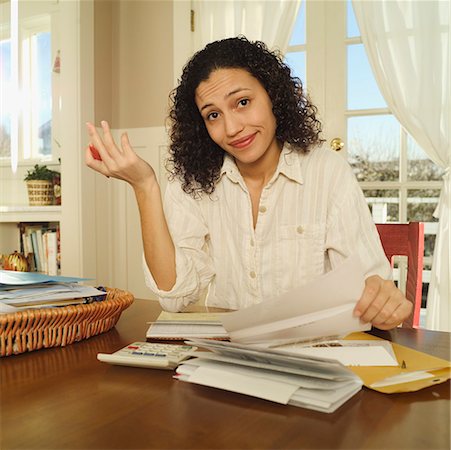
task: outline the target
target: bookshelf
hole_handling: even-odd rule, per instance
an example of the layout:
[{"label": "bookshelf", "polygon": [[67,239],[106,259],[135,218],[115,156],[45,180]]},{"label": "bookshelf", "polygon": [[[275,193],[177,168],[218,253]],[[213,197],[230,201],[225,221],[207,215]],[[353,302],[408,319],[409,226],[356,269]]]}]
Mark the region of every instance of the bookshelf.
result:
[{"label": "bookshelf", "polygon": [[[96,278],[96,256],[95,233],[96,228],[95,187],[93,177],[84,167],[83,154],[82,150],[85,144],[85,122],[94,116],[93,81],[93,1],[85,2],[42,2],[51,10],[52,32],[57,33],[57,46],[51,50],[60,50],[61,58],[61,70],[55,81],[53,95],[57,101],[53,103],[52,124],[52,146],[58,151],[51,160],[19,160],[19,165],[16,172],[12,171],[8,159],[0,160],[0,254],[8,254],[20,249],[20,223],[50,223],[58,225],[60,232],[61,258],[61,274],[65,275]],[[61,172],[62,205],[42,206],[29,206],[25,183],[23,179],[25,171],[36,163],[46,164]],[[60,157],[61,163],[55,162]]]},{"label": "bookshelf", "polygon": [[59,222],[61,219],[62,207],[61,205],[41,206],[22,206],[14,205],[10,206],[0,205],[0,223],[4,224],[7,223],[30,222]]}]

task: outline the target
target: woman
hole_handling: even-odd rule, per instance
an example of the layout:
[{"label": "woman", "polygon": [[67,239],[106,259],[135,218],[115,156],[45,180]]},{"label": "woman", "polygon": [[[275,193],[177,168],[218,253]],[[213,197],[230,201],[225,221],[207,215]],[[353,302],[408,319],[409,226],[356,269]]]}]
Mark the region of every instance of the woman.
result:
[{"label": "woman", "polygon": [[200,298],[208,288],[207,305],[238,309],[269,299],[307,282],[339,265],[349,254],[358,253],[363,264],[366,276],[365,288],[354,312],[362,320],[383,329],[393,328],[409,316],[412,306],[390,280],[390,269],[362,193],[348,165],[341,156],[320,147],[320,124],[316,118],[316,110],[304,93],[300,80],[291,76],[290,71],[277,53],[269,51],[264,44],[239,37],[213,42],[192,57],[184,69],[180,83],[172,95],[170,160],[172,177],[166,192],[164,207],[154,170],[133,151],[126,134],[122,135],[120,147],[113,141],[108,124],[102,121],[103,137],[99,135],[92,123],[87,125],[91,144],[98,149],[99,155],[86,148],[86,165],[104,175],[124,180],[134,189],[140,213],[147,285],[159,296],[163,308],[177,312]]}]

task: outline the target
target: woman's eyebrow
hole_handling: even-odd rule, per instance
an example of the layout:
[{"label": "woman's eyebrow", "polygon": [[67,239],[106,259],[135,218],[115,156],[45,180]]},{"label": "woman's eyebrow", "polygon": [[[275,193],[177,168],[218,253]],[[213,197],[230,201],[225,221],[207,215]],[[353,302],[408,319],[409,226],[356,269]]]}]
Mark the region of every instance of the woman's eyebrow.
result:
[{"label": "woman's eyebrow", "polygon": [[[238,87],[235,89],[234,89],[226,94],[225,93],[224,99],[226,99],[235,94],[239,93],[243,91],[248,91],[252,90],[250,88]],[[214,106],[213,103],[209,103],[204,105],[200,108],[200,112],[209,107]]]},{"label": "woman's eyebrow", "polygon": [[248,88],[245,88],[239,87],[230,92],[225,95],[225,98],[227,98],[233,95],[242,91],[248,91],[252,89]]}]

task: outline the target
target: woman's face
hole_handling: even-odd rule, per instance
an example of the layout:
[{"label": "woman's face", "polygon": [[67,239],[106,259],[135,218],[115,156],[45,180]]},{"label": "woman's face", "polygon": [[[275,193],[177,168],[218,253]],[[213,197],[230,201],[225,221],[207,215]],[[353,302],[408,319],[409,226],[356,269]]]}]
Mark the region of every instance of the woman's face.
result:
[{"label": "woman's face", "polygon": [[246,70],[237,68],[225,68],[213,71],[207,80],[201,82],[195,92],[195,101],[205,123],[209,135],[213,141],[229,154],[234,157],[238,165],[243,164],[254,164],[273,154],[279,154],[280,148],[275,137],[276,127],[276,119],[272,110],[272,104],[267,92],[260,82]]}]

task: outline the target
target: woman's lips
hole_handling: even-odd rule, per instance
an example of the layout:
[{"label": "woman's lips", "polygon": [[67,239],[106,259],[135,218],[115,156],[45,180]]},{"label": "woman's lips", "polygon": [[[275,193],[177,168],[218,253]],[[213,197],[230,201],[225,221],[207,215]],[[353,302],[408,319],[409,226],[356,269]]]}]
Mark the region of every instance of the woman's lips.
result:
[{"label": "woman's lips", "polygon": [[249,146],[254,140],[257,133],[254,133],[254,134],[246,136],[246,137],[230,142],[230,146],[241,149]]}]

